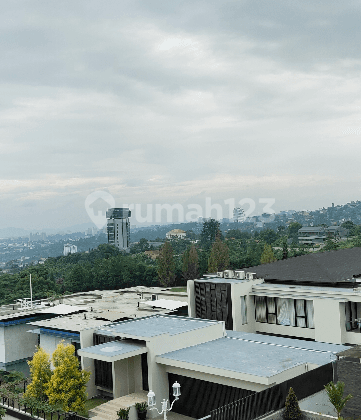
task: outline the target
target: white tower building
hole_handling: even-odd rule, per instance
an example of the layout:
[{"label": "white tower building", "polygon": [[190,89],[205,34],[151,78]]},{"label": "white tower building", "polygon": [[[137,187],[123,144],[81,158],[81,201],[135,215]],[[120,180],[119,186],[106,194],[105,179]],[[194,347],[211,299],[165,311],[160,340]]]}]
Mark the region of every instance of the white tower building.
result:
[{"label": "white tower building", "polygon": [[116,246],[121,250],[129,250],[130,234],[130,227],[129,218],[131,215],[131,211],[127,208],[112,208],[106,211],[107,225],[108,243]]}]

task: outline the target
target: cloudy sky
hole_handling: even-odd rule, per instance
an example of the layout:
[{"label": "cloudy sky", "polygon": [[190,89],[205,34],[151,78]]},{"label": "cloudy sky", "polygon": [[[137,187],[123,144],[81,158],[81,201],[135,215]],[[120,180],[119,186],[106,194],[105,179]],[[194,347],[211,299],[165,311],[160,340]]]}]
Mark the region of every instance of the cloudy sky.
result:
[{"label": "cloudy sky", "polygon": [[84,203],[88,195],[96,191],[105,191],[112,195],[118,207],[126,203],[151,204],[162,203],[188,205],[194,203],[203,204],[207,197],[215,203],[250,198],[258,205],[261,198],[274,198],[273,209],[313,209],[360,199],[361,115],[361,48],[360,37],[361,1],[351,0],[346,2],[270,0],[194,0],[174,1],[164,0],[50,1],[2,0],[0,20],[0,152],[1,156],[0,197],[0,228],[14,226],[32,229],[57,228],[89,221]]}]

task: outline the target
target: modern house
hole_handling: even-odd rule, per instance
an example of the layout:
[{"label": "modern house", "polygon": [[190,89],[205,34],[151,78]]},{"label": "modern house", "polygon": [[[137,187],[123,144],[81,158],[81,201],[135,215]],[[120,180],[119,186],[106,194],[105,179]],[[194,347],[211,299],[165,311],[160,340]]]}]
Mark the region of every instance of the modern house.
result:
[{"label": "modern house", "polygon": [[326,227],[318,226],[316,227],[303,227],[299,229],[298,234],[298,239],[299,243],[312,245],[316,244],[320,244],[324,243],[328,239],[340,239],[347,236],[348,232],[347,229],[343,228],[340,226],[334,226]]},{"label": "modern house", "polygon": [[28,323],[55,317],[62,313],[79,312],[80,308],[63,305],[45,307],[44,305],[34,305],[33,307],[16,304],[1,307],[0,312],[0,368],[4,370],[13,370],[22,371],[26,376],[29,372],[27,361],[31,359],[39,342],[37,336],[27,334],[29,327]]},{"label": "modern house", "polygon": [[315,253],[236,271],[229,270],[200,279],[188,281],[189,316],[199,318],[224,321],[228,330],[267,334],[305,339],[328,343],[345,344],[361,344],[361,247],[320,253]]},{"label": "modern house", "polygon": [[[147,391],[151,389],[155,393],[158,409],[162,399],[173,399],[171,392],[172,385],[176,380],[181,386],[181,398],[174,404],[173,411],[197,418],[207,415],[211,410],[234,400],[240,399],[278,384],[336,360],[336,353],[347,349],[346,346],[305,341],[239,332],[226,331],[224,321],[195,319],[187,317],[157,315],[149,317],[104,325],[95,330],[91,329],[86,331],[87,341],[93,340],[93,345],[82,347],[78,352],[82,359],[82,366],[93,372],[88,387],[89,397],[105,391],[116,399],[143,392],[145,397]],[[156,413],[150,411],[147,416],[155,417]]]},{"label": "modern house", "polygon": [[169,239],[185,239],[186,235],[186,233],[184,230],[178,229],[174,229],[166,233],[166,238]]}]

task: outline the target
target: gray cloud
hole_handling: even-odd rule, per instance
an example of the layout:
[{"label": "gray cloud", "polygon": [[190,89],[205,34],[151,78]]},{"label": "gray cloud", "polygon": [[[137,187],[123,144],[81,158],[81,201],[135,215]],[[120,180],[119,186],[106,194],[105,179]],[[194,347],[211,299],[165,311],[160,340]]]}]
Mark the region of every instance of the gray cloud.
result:
[{"label": "gray cloud", "polygon": [[[124,199],[130,203],[187,202],[194,197],[210,196],[222,200],[232,197],[275,197],[277,208],[309,208],[357,199],[359,194],[358,157],[361,151],[361,111],[359,0],[340,4],[323,1],[199,1],[109,1],[105,3],[89,0],[54,2],[21,0],[3,5],[0,22],[0,154],[2,158],[0,184],[1,227],[22,223],[22,227],[81,223],[86,216],[83,204],[86,196],[94,190],[105,188],[120,201]],[[75,209],[64,217],[59,215],[65,209]]]}]

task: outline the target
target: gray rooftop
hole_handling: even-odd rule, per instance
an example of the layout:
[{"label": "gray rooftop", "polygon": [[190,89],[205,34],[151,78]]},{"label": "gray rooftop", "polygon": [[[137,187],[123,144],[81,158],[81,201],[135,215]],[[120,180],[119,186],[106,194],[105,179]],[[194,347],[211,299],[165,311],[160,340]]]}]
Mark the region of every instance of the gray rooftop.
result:
[{"label": "gray rooftop", "polygon": [[321,342],[311,341],[305,340],[293,339],[282,337],[272,336],[260,334],[242,332],[232,331],[227,331],[227,337],[241,340],[265,343],[278,346],[301,349],[305,350],[325,352],[335,354],[349,348],[342,345],[325,343]]},{"label": "gray rooftop", "polygon": [[111,324],[99,329],[97,333],[109,335],[109,333],[115,336],[120,336],[125,335],[141,337],[151,337],[164,334],[175,335],[210,326],[219,321],[214,321],[195,319],[184,317],[155,315],[155,316],[132,320]]},{"label": "gray rooftop", "polygon": [[[218,369],[262,377],[269,378],[286,370],[306,363],[315,364],[319,366],[326,364],[336,359],[335,354],[323,352],[318,352],[311,349],[307,350],[281,346],[262,342],[257,343],[240,339],[234,339],[225,337],[194,346],[171,352],[158,356],[157,360],[162,361],[166,364],[167,360],[171,360],[188,363],[200,366],[205,366]],[[340,346],[340,350],[348,348],[344,346]]]},{"label": "gray rooftop", "polygon": [[81,354],[86,357],[86,354],[93,355],[99,355],[109,357],[124,355],[139,350],[143,349],[146,351],[145,345],[139,344],[130,343],[125,341],[113,341],[107,343],[101,344],[94,346],[88,347],[80,350]]}]

